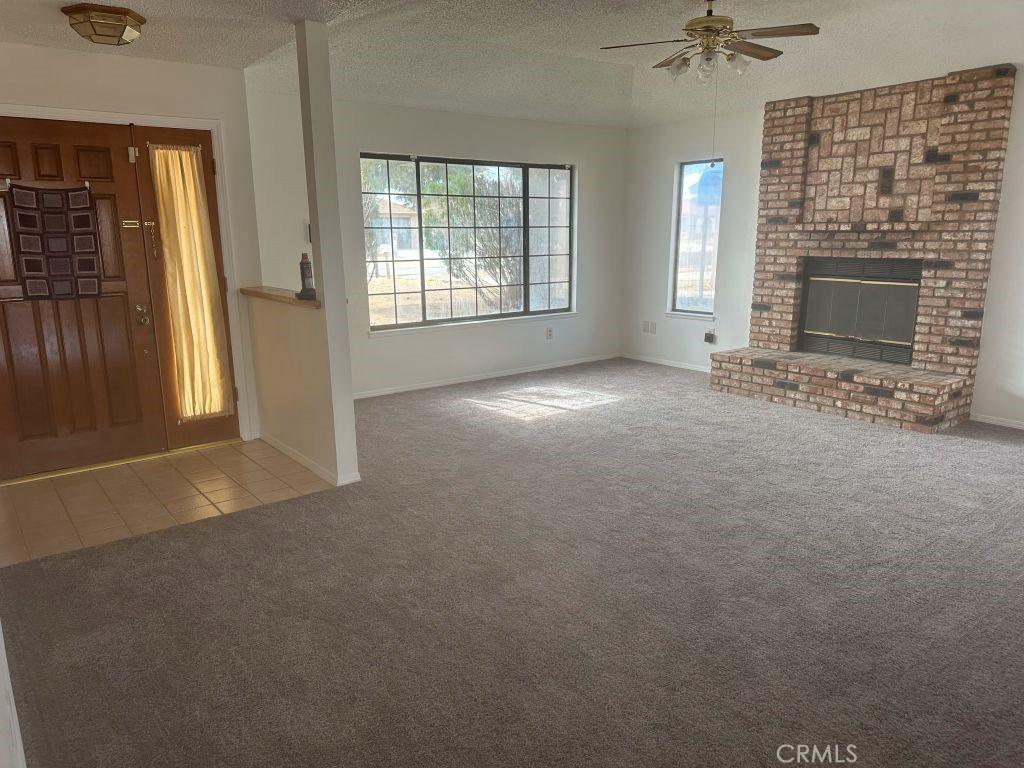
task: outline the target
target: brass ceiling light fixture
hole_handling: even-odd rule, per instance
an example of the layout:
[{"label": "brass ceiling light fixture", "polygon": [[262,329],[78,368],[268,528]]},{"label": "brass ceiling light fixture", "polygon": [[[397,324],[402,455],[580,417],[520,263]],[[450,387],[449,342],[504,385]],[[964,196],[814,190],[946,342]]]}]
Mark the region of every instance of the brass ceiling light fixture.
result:
[{"label": "brass ceiling light fixture", "polygon": [[141,35],[141,26],[147,21],[139,14],[128,8],[85,3],[81,3],[64,7],[60,10],[68,17],[71,26],[80,36],[94,43],[106,45],[125,45],[131,43]]}]

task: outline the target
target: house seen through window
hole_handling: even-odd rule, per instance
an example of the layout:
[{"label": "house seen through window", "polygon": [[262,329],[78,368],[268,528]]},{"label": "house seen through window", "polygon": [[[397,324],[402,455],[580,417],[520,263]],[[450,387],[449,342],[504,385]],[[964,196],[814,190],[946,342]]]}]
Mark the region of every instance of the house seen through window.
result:
[{"label": "house seen through window", "polygon": [[573,172],[570,167],[363,154],[361,158],[362,199],[370,328],[443,323],[483,318],[569,311],[571,303],[572,259]]},{"label": "house seen through window", "polygon": [[716,266],[720,223],[724,164],[721,159],[708,161],[683,163],[680,167],[674,262],[674,285],[672,311],[712,314],[714,307]]}]

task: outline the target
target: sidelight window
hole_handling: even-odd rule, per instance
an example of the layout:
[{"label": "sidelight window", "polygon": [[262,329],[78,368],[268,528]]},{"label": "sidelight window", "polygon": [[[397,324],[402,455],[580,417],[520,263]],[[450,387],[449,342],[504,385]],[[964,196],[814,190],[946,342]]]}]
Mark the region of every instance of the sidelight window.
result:
[{"label": "sidelight window", "polygon": [[211,225],[209,218],[200,151],[199,147],[150,145],[154,189],[159,222],[173,353],[174,378],[180,420],[184,422],[229,415],[234,412],[233,388],[228,367],[228,344]]}]

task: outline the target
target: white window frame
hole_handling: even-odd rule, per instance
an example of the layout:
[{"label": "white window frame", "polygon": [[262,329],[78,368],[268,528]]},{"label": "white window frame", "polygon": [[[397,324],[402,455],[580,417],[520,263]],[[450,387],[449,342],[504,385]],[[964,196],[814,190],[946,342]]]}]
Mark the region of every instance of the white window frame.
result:
[{"label": "white window frame", "polygon": [[[421,205],[422,192],[420,188],[418,171],[420,163],[437,163],[521,168],[523,172],[523,307],[521,311],[480,314],[458,317],[439,318],[428,320],[425,315],[425,302],[423,319],[417,322],[399,323],[383,325],[369,325],[369,333],[374,334],[432,327],[576,314],[577,180],[576,166],[569,164],[522,163],[502,161],[487,161],[458,158],[367,152],[360,152],[360,159],[394,160],[417,163],[417,208]],[[569,248],[568,283],[568,306],[554,309],[532,309],[529,302],[530,280],[530,263],[529,184],[529,169],[565,170],[569,172],[569,212],[568,235]],[[422,216],[420,212],[420,223],[417,229],[420,233],[420,263],[423,263]]]},{"label": "white window frame", "polygon": [[[669,275],[666,297],[666,316],[710,320],[715,319],[715,306],[718,296],[717,290],[718,284],[717,273],[718,249],[716,249],[714,262],[716,270],[715,281],[715,297],[710,311],[705,311],[676,308],[676,293],[678,266],[678,251],[681,219],[680,206],[682,199],[682,187],[686,166],[713,163],[721,163],[724,169],[725,162],[723,157],[680,161],[676,164],[672,199],[670,248],[668,257]],[[725,192],[724,171],[723,180],[721,209],[724,213]],[[721,236],[721,220],[719,226],[719,239]]]}]

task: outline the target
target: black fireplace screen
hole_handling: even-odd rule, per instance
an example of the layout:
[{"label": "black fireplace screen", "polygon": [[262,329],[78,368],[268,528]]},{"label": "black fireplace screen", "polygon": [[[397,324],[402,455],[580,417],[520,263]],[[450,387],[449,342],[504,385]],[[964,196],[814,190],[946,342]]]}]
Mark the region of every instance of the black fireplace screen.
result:
[{"label": "black fireplace screen", "polygon": [[910,364],[916,320],[921,270],[919,261],[884,259],[815,259],[806,260],[800,331],[801,346],[804,350],[830,353],[897,363]]}]

